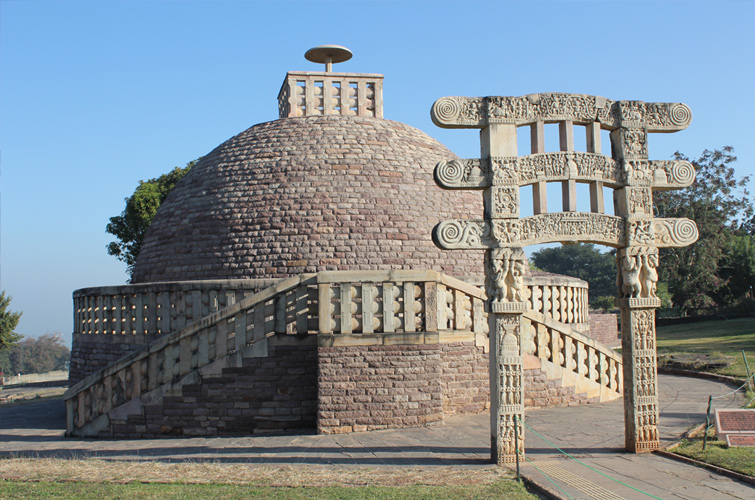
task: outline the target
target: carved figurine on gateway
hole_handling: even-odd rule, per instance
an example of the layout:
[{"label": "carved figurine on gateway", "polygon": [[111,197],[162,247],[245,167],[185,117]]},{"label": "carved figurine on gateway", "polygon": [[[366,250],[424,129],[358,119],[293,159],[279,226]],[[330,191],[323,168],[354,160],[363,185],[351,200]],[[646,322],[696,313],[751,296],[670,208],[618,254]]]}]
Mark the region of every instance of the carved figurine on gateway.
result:
[{"label": "carved figurine on gateway", "polygon": [[[685,219],[653,219],[652,190],[682,189],[694,182],[694,168],[689,162],[648,160],[647,136],[652,132],[674,132],[685,129],[691,121],[691,110],[682,103],[647,103],[640,101],[616,101],[597,96],[559,93],[545,93],[514,97],[444,97],[435,102],[430,113],[435,124],[445,128],[481,128],[481,158],[440,161],[435,170],[436,183],[446,189],[484,189],[484,220],[451,219],[440,222],[432,233],[437,246],[444,249],[481,249],[486,251],[486,286],[491,336],[490,340],[492,456],[499,464],[513,461],[524,450],[522,438],[517,451],[513,436],[522,437],[523,405],[512,401],[511,394],[520,392],[522,376],[512,376],[512,371],[521,370],[523,303],[528,300],[521,278],[527,262],[522,247],[533,244],[590,242],[617,248],[617,305],[621,308],[626,448],[634,453],[658,448],[658,398],[655,347],[655,308],[661,305],[656,293],[659,247],[683,247],[696,241],[698,234],[695,222]],[[561,152],[546,153],[544,149],[544,124],[558,123]],[[559,182],[562,187],[562,211],[547,212],[547,182]],[[519,188],[531,186],[533,191],[533,215],[519,219]],[[591,212],[576,211],[576,183],[589,183]],[[531,155],[517,156],[517,128],[529,127]],[[585,127],[587,152],[574,151],[574,126]],[[613,188],[615,215],[604,214],[603,188]],[[601,154],[601,129],[610,131],[612,156]]]}]

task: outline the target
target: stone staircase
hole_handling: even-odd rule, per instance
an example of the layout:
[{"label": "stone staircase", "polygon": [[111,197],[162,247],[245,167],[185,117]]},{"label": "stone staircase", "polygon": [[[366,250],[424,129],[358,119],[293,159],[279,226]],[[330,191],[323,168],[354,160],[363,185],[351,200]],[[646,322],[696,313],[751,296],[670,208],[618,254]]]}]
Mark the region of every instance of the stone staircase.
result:
[{"label": "stone staircase", "polygon": [[[191,282],[183,283],[184,296],[194,296],[195,311],[213,311],[167,334],[155,325],[166,325],[177,308],[165,291],[140,285],[94,289],[75,294],[78,331],[74,339],[97,335],[99,342],[121,344],[130,336],[139,336],[144,345],[70,387],[66,394],[67,436],[90,437],[146,438],[170,435],[244,434],[287,429],[317,428],[322,434],[414,425],[443,419],[443,415],[481,411],[487,407],[487,320],[483,308],[485,297],[481,288],[433,271],[365,271],[305,274],[277,282],[258,292],[235,293],[233,281],[194,284],[202,291],[190,291]],[[530,309],[522,342],[532,389],[525,394],[534,407],[613,399],[621,396],[621,359],[614,352],[581,333],[587,322],[587,287],[576,283],[566,286],[531,278],[529,284]]]}]

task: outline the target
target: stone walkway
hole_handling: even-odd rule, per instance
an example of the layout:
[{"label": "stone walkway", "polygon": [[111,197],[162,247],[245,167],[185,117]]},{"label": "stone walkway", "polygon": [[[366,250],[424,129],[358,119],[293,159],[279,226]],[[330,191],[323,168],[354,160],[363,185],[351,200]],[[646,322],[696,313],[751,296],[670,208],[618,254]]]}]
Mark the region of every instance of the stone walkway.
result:
[{"label": "stone walkway", "polygon": [[[324,436],[311,434],[216,438],[181,438],[150,440],[89,440],[64,438],[65,412],[61,400],[0,409],[0,458],[16,456],[51,457],[97,457],[110,460],[214,461],[231,463],[334,466],[345,467],[458,467],[473,470],[489,467],[489,419],[487,414],[448,418],[444,424],[429,427]],[[755,487],[688,465],[653,454],[634,455],[623,452],[623,406],[620,400],[602,404],[528,411],[526,424],[565,451],[600,472],[596,472],[560,454],[529,430],[526,437],[528,463],[522,465],[522,473],[559,492],[536,468],[548,474],[563,492],[563,498],[588,499],[653,498],[636,491],[642,491],[661,499],[755,499]],[[663,442],[670,443],[690,427],[704,421],[708,396],[729,392],[731,388],[719,382],[675,376],[660,375],[661,409],[660,431]],[[742,400],[737,395],[717,400],[718,407],[737,407]],[[623,485],[606,478],[601,472],[629,485]]]}]

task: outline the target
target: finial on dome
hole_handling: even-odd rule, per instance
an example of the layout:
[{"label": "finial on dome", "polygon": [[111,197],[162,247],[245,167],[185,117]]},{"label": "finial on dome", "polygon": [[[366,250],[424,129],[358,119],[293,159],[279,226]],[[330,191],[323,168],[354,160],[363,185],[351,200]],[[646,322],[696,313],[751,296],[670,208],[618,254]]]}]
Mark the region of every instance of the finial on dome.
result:
[{"label": "finial on dome", "polygon": [[332,64],[347,61],[352,58],[352,53],[348,48],[337,45],[321,45],[308,50],[305,54],[305,57],[308,61],[325,64],[325,72],[328,73],[332,72]]},{"label": "finial on dome", "polygon": [[325,72],[288,72],[278,95],[279,118],[332,115],[349,116],[362,116],[383,118],[383,109],[382,92],[383,74],[347,73],[332,73],[332,64],[346,61],[352,58],[352,52],[347,48],[336,45],[320,45],[309,50],[304,54],[307,60],[318,63],[325,63]]}]

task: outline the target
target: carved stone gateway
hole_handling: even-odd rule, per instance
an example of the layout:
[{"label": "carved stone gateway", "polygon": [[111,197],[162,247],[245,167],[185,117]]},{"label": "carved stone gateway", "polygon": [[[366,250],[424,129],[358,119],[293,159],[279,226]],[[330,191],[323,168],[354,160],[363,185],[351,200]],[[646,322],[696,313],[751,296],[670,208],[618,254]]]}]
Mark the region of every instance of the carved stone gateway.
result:
[{"label": "carved stone gateway", "polygon": [[[689,219],[653,219],[652,191],[685,188],[694,182],[694,167],[683,161],[649,161],[646,141],[649,132],[675,132],[686,128],[692,119],[690,109],[682,103],[647,103],[639,101],[615,101],[601,97],[577,94],[547,93],[513,97],[444,97],[435,102],[430,113],[435,124],[445,128],[481,128],[481,158],[454,160],[436,165],[435,180],[442,188],[484,190],[484,220],[444,220],[434,228],[433,239],[441,249],[481,249],[486,251],[486,287],[489,306],[492,458],[499,464],[516,461],[515,434],[523,452],[522,323],[527,290],[521,283],[527,264],[523,247],[531,244],[591,242],[617,248],[618,304],[621,310],[626,449],[636,453],[658,448],[658,398],[655,335],[655,309],[661,305],[656,294],[658,247],[681,247],[693,243],[698,238],[697,226]],[[547,212],[546,182],[562,183],[563,212]],[[545,153],[544,147],[544,124],[559,123],[560,152]],[[524,186],[533,186],[533,216],[519,218],[519,189]],[[530,126],[531,155],[517,157],[517,127]],[[589,183],[591,212],[576,212],[577,183]],[[574,125],[585,126],[587,152],[574,152]],[[615,216],[604,214],[603,187],[613,189]],[[612,156],[601,155],[601,129],[610,131]],[[563,352],[567,358],[577,355],[572,352]]]}]

